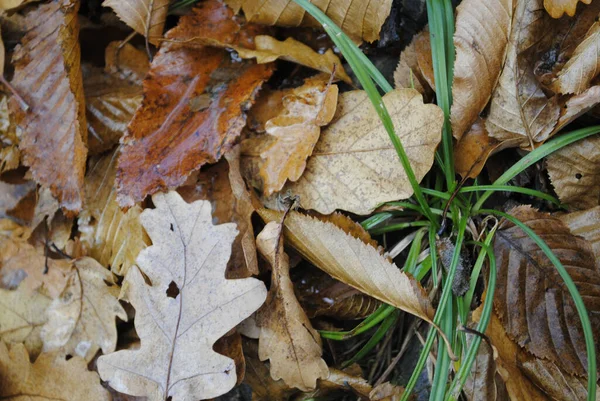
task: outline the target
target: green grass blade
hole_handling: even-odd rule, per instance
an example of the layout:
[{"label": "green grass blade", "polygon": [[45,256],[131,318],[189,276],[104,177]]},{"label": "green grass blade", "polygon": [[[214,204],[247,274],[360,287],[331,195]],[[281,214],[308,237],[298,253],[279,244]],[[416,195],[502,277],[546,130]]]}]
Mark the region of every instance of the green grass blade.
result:
[{"label": "green grass blade", "polygon": [[542,199],[550,202],[558,206],[561,206],[561,203],[554,197],[541,191],[525,188],[515,186],[505,185],[479,185],[477,186],[470,186],[462,187],[459,191],[460,193],[464,193],[484,191],[498,191],[519,193]]},{"label": "green grass blade", "polygon": [[489,209],[482,209],[479,213],[493,214],[505,218],[523,230],[538,246],[544,253],[555,267],[563,280],[573,300],[580,318],[584,332],[588,363],[588,401],[594,401],[596,398],[596,383],[597,379],[596,360],[596,352],[594,342],[593,333],[590,322],[588,312],[576,286],[561,262],[542,238],[537,235],[533,230],[516,218],[506,213],[500,211]]},{"label": "green grass blade", "polygon": [[388,220],[393,217],[393,214],[388,212],[381,212],[383,213],[378,213],[372,216],[371,216],[360,223],[365,230],[370,230]]},{"label": "green grass blade", "polygon": [[374,235],[378,235],[390,232],[401,230],[406,228],[415,227],[427,227],[432,224],[428,221],[416,221],[414,222],[398,223],[376,228],[368,231]]},{"label": "green grass blade", "polygon": [[353,329],[349,331],[341,332],[319,330],[320,335],[324,338],[341,341],[363,333],[370,329],[385,319],[397,309],[391,305],[383,304],[374,312]]}]

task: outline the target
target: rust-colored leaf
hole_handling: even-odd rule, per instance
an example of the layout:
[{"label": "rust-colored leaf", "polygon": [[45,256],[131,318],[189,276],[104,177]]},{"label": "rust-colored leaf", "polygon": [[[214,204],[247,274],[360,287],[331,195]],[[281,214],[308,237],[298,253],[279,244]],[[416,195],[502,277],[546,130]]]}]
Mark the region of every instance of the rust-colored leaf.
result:
[{"label": "rust-colored leaf", "polygon": [[[557,270],[541,250],[522,230],[508,221],[503,220],[496,235],[494,246],[498,267],[498,278],[494,306],[509,337],[537,357],[550,360],[569,373],[584,375],[587,368],[587,358],[583,330],[572,299]],[[596,338],[600,333],[600,264],[596,264],[590,243],[572,234],[567,226],[557,218],[535,210],[528,206],[521,206],[511,210],[510,214],[524,223],[541,237],[560,260],[577,286],[589,313]]]},{"label": "rust-colored leaf", "polygon": [[[124,137],[117,172],[118,201],[121,206],[129,206],[158,191],[176,187],[184,183],[191,172],[200,168],[203,164],[216,162],[232,147],[246,122],[245,112],[253,102],[256,94],[262,83],[270,76],[273,68],[269,65],[258,65],[250,61],[235,62],[225,50],[210,48],[189,48],[173,42],[164,42],[152,63],[148,77],[144,80],[144,99],[128,128],[128,134]],[[178,26],[165,34],[168,40],[177,40],[183,32]],[[187,29],[202,29],[201,24]]]},{"label": "rust-colored leaf", "polygon": [[23,132],[20,147],[23,153],[23,163],[29,166],[35,180],[42,185],[50,188],[53,194],[60,202],[61,207],[68,213],[75,214],[81,210],[83,198],[83,182],[87,152],[86,145],[87,131],[78,39],[78,23],[77,16],[78,2],[71,0],[60,0],[38,6],[26,13],[26,23],[29,29],[13,56],[15,71],[12,84],[30,106],[28,113],[23,111],[16,99],[11,99],[10,106],[16,117],[16,124]]}]

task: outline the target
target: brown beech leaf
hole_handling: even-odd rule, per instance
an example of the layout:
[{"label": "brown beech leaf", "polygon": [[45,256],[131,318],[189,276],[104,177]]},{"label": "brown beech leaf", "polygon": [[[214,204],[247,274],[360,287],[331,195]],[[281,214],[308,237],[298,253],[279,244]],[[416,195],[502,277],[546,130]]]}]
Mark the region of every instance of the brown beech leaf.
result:
[{"label": "brown beech leaf", "polygon": [[329,83],[327,77],[322,75],[305,81],[304,85],[294,89],[282,97],[282,109],[278,115],[266,121],[265,128],[267,135],[248,139],[242,147],[249,153],[260,155],[251,159],[258,164],[264,195],[270,195],[274,192],[280,191],[287,180],[296,181],[302,176],[306,166],[306,160],[312,153],[315,145],[320,136],[321,128],[329,123],[333,117],[337,106],[338,87]]},{"label": "brown beech leaf", "polygon": [[116,201],[116,191],[114,184],[116,173],[116,164],[117,150],[104,156],[91,161],[86,175],[85,186],[86,200],[85,205],[78,218],[78,227],[81,234],[80,239],[90,256],[95,259],[103,266],[109,266],[113,273],[124,276],[135,263],[138,253],[151,243],[138,218],[142,210],[138,204],[123,212],[119,207]]},{"label": "brown beech leaf", "polygon": [[[584,375],[587,368],[587,358],[583,330],[571,296],[556,269],[537,245],[520,228],[503,219],[495,238],[494,247],[498,268],[498,278],[494,306],[509,337],[537,357],[552,361],[569,373]],[[596,338],[600,333],[600,264],[596,264],[590,244],[582,238],[572,234],[567,226],[557,218],[538,211],[528,206],[519,206],[508,212],[532,229],[541,237],[560,260],[577,286],[588,311]]]},{"label": "brown beech leaf", "polygon": [[[121,206],[129,206],[160,190],[174,188],[184,183],[189,174],[206,163],[214,163],[230,150],[245,124],[245,111],[250,107],[261,84],[271,75],[272,69],[271,65],[257,65],[252,62],[235,62],[225,50],[210,48],[188,48],[173,42],[164,42],[153,61],[148,77],[144,80],[144,99],[129,126],[128,133],[122,140],[123,145],[118,163],[117,183],[118,201]],[[168,40],[178,40],[182,31],[179,26],[165,34]],[[201,31],[202,27],[198,25],[196,29]],[[186,31],[186,35],[195,33]]]},{"label": "brown beech leaf", "polygon": [[[407,198],[412,195],[412,189],[389,137],[365,91],[351,91],[340,95],[336,114],[330,125],[323,130],[302,176],[297,182],[286,184],[281,192],[289,191],[300,197],[300,206],[306,209],[313,209],[323,214],[331,214],[336,208],[359,214],[368,214],[383,202]],[[418,181],[422,179],[432,166],[435,150],[440,140],[443,114],[437,106],[423,103],[421,95],[413,89],[396,89],[382,97],[395,126],[397,135],[403,143]]]},{"label": "brown beech leaf", "polygon": [[118,300],[119,290],[115,283],[113,274],[91,258],[87,257],[76,260],[67,285],[60,297],[52,301],[46,312],[48,317],[47,321],[41,331],[41,337],[44,343],[43,352],[58,350],[60,355],[77,355],[89,362],[100,348],[106,354],[115,351],[117,340],[116,317],[126,321],[128,316]]},{"label": "brown beech leaf", "polygon": [[0,399],[29,399],[74,401],[87,400],[110,401],[110,394],[101,384],[97,373],[88,371],[86,361],[76,356],[67,360],[63,357],[54,353],[42,353],[32,365],[26,349],[21,343],[8,346],[0,341],[0,381],[2,385],[0,389]]},{"label": "brown beech leaf", "polygon": [[563,203],[582,209],[590,208],[600,204],[600,135],[595,135],[569,145],[550,155],[547,159],[547,167],[550,178],[556,192]]},{"label": "brown beech leaf", "polygon": [[174,191],[164,194],[155,194],[152,199],[156,209],[146,209],[141,215],[142,223],[154,244],[140,252],[136,262],[140,268],[131,269],[126,278],[127,296],[136,310],[135,327],[142,343],[139,350],[124,350],[100,357],[97,363],[100,376],[119,392],[137,396],[146,396],[150,400],[163,400],[172,397],[173,401],[185,399],[203,399],[215,397],[229,391],[236,384],[235,361],[213,352],[212,347],[216,341],[262,305],[266,297],[266,289],[261,281],[252,278],[225,280],[225,269],[236,234],[235,224],[230,223],[213,226],[210,201],[200,201],[188,204]]},{"label": "brown beech leaf", "polygon": [[497,371],[495,350],[486,341],[482,341],[475,359],[472,366],[471,373],[467,378],[463,387],[463,391],[468,401],[502,401],[508,399],[506,386],[501,376]]},{"label": "brown beech leaf", "polygon": [[[355,3],[344,0],[328,0],[313,3],[330,17],[337,26],[354,40],[362,39],[368,42],[372,42],[378,39],[381,28],[391,10],[392,0],[376,0],[367,2]],[[262,24],[292,27],[301,26],[321,27],[316,21],[297,4],[290,0],[283,0],[275,2],[265,2],[261,0],[224,0],[236,11],[241,7],[249,21]]]},{"label": "brown beech leaf", "polygon": [[223,160],[207,169],[201,171],[194,181],[179,188],[178,191],[185,201],[189,203],[200,199],[210,201],[212,206],[213,221],[217,224],[233,222],[237,224],[238,234],[232,246],[232,254],[227,265],[226,278],[230,279],[239,278],[245,278],[259,273],[253,227],[251,219],[254,209],[250,196],[239,170],[239,146],[236,146],[224,156],[228,161]]},{"label": "brown beech leaf", "polygon": [[400,56],[399,62],[394,72],[394,80],[395,88],[411,88],[416,90],[423,95],[426,99],[430,97],[432,91],[427,80],[426,80],[421,71],[418,64],[418,58],[416,48],[416,42],[423,32],[421,32],[414,36],[410,44],[405,47]]},{"label": "brown beech leaf", "polygon": [[119,18],[138,33],[146,37],[150,43],[157,45],[162,37],[164,27],[168,11],[169,4],[169,0],[105,0],[101,5],[112,8]]},{"label": "brown beech leaf", "polygon": [[317,379],[325,378],[330,374],[327,365],[321,357],[322,353],[322,346],[318,332],[313,328],[306,314],[295,297],[293,285],[289,275],[289,258],[283,249],[282,232],[282,227],[280,223],[270,222],[257,237],[257,247],[261,254],[268,260],[272,267],[272,276],[271,287],[266,303],[258,312],[257,321],[261,329],[259,339],[259,359],[264,360],[269,359],[271,376],[275,380],[282,379],[288,386],[297,388],[303,391],[307,391],[315,388]]},{"label": "brown beech leaf", "polygon": [[16,116],[16,124],[23,132],[19,146],[23,154],[23,163],[29,167],[34,179],[43,186],[50,188],[54,196],[58,199],[63,210],[70,214],[77,214],[82,207],[83,195],[83,181],[87,151],[85,143],[87,139],[84,98],[80,64],[77,11],[79,2],[71,0],[61,0],[37,6],[26,13],[26,23],[29,28],[13,55],[15,71],[11,84],[26,101],[31,109],[25,113],[14,97],[10,103],[11,112]]},{"label": "brown beech leaf", "polygon": [[572,234],[582,237],[590,243],[597,261],[600,261],[600,224],[597,223],[600,221],[600,206],[595,207],[587,210],[569,213],[558,216],[562,222],[568,226]]},{"label": "brown beech leaf", "polygon": [[243,353],[242,336],[236,331],[221,338],[214,344],[213,349],[216,352],[229,358],[234,360],[236,368],[236,372],[237,378],[236,385],[240,384],[244,381],[246,367],[245,358]]},{"label": "brown beech leaf", "polygon": [[497,86],[492,97],[490,109],[485,125],[491,137],[501,141],[509,139],[520,139],[519,145],[523,148],[532,149],[538,144],[548,139],[559,117],[559,108],[556,96],[549,99],[543,91],[541,85],[534,75],[533,57],[536,44],[544,34],[546,29],[545,12],[541,4],[542,0],[517,1],[513,18],[512,29],[506,52],[506,60]]},{"label": "brown beech leaf", "polygon": [[[530,380],[554,400],[561,401],[584,400],[588,400],[587,379],[567,374],[559,369],[556,365],[551,362],[542,359],[536,358],[520,350],[517,359],[518,366]],[[597,395],[600,391],[600,386],[597,386]]]},{"label": "brown beech leaf", "polygon": [[[284,222],[286,243],[295,249],[310,262],[336,279],[349,285],[368,295],[415,315],[427,321],[431,321],[434,310],[424,290],[413,277],[400,271],[395,264],[391,263],[375,248],[332,224],[292,211],[288,215]],[[258,212],[265,221],[272,221],[276,219],[280,213],[261,208]]]},{"label": "brown beech leaf", "polygon": [[552,135],[560,131],[569,124],[579,117],[593,108],[600,103],[600,85],[596,85],[589,88],[581,94],[570,96],[566,101],[564,105],[561,109],[560,117],[555,127]]},{"label": "brown beech leaf", "polygon": [[589,29],[585,37],[582,42],[578,44],[573,54],[558,74],[557,78],[552,85],[552,89],[556,92],[566,94],[579,94],[585,91],[589,87],[591,82],[600,72],[600,57],[597,56],[600,52],[600,22],[595,22]]},{"label": "brown beech leaf", "polygon": [[0,288],[0,320],[0,340],[6,343],[23,343],[32,358],[36,358],[42,350],[43,344],[40,335],[42,327],[47,321],[46,310],[51,302],[50,298],[36,291],[32,292],[23,285],[19,285],[15,290],[8,290]]},{"label": "brown beech leaf", "polygon": [[102,70],[92,67],[83,69],[84,75],[83,81],[86,100],[86,116],[88,124],[89,141],[88,145],[90,154],[97,154],[112,148],[126,132],[127,126],[142,101],[142,90],[141,83],[149,68],[149,64],[146,54],[127,43],[120,51],[117,46],[120,42],[113,42],[106,48],[105,55],[106,67]]},{"label": "brown beech leaf", "polygon": [[456,27],[454,38],[454,43],[456,50],[456,59],[454,69],[454,79],[452,85],[452,100],[451,116],[453,135],[456,139],[460,139],[463,135],[476,120],[489,101],[500,75],[509,38],[513,8],[513,0],[465,0],[457,7]]},{"label": "brown beech leaf", "polygon": [[[517,365],[517,356],[520,351],[520,349],[509,337],[505,331],[500,320],[493,312],[486,333],[498,353],[498,357],[496,361],[498,372],[504,381],[510,400],[547,401],[551,400],[526,377]],[[483,304],[473,312],[473,317],[474,321],[478,322],[481,316]]]},{"label": "brown beech leaf", "polygon": [[544,6],[547,12],[554,18],[558,18],[562,17],[564,13],[572,17],[574,16],[577,8],[577,6],[580,1],[585,4],[590,4],[593,0],[544,0]]},{"label": "brown beech leaf", "polygon": [[20,152],[18,146],[20,140],[16,132],[16,126],[9,116],[8,97],[4,96],[0,96],[0,175],[6,171],[16,169],[20,163]]}]

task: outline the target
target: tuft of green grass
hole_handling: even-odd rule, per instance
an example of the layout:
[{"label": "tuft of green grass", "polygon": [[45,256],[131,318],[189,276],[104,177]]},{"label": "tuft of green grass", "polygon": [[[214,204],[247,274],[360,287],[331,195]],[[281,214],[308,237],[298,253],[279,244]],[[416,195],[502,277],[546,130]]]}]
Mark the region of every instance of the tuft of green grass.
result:
[{"label": "tuft of green grass", "polygon": [[[466,324],[475,287],[487,259],[489,270],[488,285],[481,317],[476,330],[484,334],[490,321],[496,280],[496,267],[492,244],[497,226],[483,228],[484,242],[465,241],[467,223],[474,217],[481,215],[495,216],[509,220],[519,227],[539,246],[556,268],[565,283],[576,306],[584,330],[588,362],[588,401],[594,401],[596,396],[596,353],[588,313],[575,285],[560,261],[544,241],[526,225],[506,213],[483,208],[485,201],[496,191],[510,191],[536,197],[560,206],[558,200],[543,192],[506,185],[510,179],[550,154],[576,141],[600,133],[600,125],[574,131],[551,140],[531,152],[510,168],[491,185],[474,185],[460,188],[457,184],[453,164],[453,137],[449,118],[452,102],[452,84],[455,53],[453,44],[454,18],[451,0],[427,0],[427,5],[437,101],[445,116],[441,147],[436,156],[439,166],[435,172],[433,188],[424,188],[417,182],[401,142],[395,134],[393,124],[377,86],[386,94],[393,88],[364,54],[322,11],[307,0],[294,0],[318,21],[340,50],[366,92],[391,140],[414,191],[414,201],[390,202],[390,206],[400,206],[410,213],[421,215],[423,219],[412,223],[384,224],[395,215],[389,212],[378,213],[365,220],[362,225],[373,234],[380,234],[417,226],[422,227],[414,237],[404,269],[409,272],[418,272],[417,279],[423,279],[430,271],[436,288],[441,284],[442,290],[439,304],[434,319],[435,326],[430,328],[423,348],[401,400],[405,401],[409,398],[434,343],[438,338],[438,354],[430,397],[432,401],[457,400],[469,374],[481,341],[481,336],[475,336],[467,348],[464,332],[459,332],[459,326]],[[321,332],[323,337],[341,340],[363,332],[381,323],[376,333],[351,361],[356,361],[372,348],[395,321],[392,307],[385,305],[354,330],[345,333]],[[451,289],[463,242],[480,249],[470,279],[470,288],[464,296],[456,298]],[[455,252],[447,272],[442,271],[442,282],[438,283],[438,262],[435,236],[443,235],[447,211],[455,247]],[[420,265],[416,259],[421,250],[426,231],[430,254]],[[442,340],[442,334],[450,341],[451,349],[458,359],[453,365],[449,349]]]}]

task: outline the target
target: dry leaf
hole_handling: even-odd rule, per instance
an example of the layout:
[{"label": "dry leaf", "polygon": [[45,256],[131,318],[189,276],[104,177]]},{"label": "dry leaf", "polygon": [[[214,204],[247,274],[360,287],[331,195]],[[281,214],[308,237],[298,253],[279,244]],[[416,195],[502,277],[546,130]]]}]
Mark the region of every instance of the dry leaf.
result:
[{"label": "dry leaf", "polygon": [[147,284],[139,268],[132,269],[127,276],[127,296],[136,310],[135,327],[141,341],[141,349],[134,351],[125,350],[102,356],[98,360],[98,370],[102,378],[118,391],[131,395],[146,396],[151,400],[164,400],[171,397],[173,401],[216,397],[226,392],[234,386],[236,379],[234,361],[214,352],[211,347],[221,337],[259,307],[265,301],[266,291],[263,283],[255,279],[226,280],[224,274],[232,243],[237,233],[234,224],[228,223],[213,227],[210,202],[201,200],[188,205],[176,192],[152,196],[155,209],[146,209],[141,216],[142,223],[154,244],[138,254],[137,262],[151,284]]},{"label": "dry leaf", "polygon": [[572,234],[578,236],[582,237],[589,242],[591,246],[597,261],[600,263],[600,224],[597,223],[600,221],[600,206],[595,206],[597,207],[582,211],[569,213],[558,216],[561,221],[568,226]]},{"label": "dry leaf", "polygon": [[199,173],[197,179],[190,185],[181,186],[178,190],[186,202],[190,203],[200,199],[210,201],[212,206],[213,222],[219,224],[232,222],[237,224],[238,234],[232,246],[232,253],[227,265],[226,278],[230,279],[239,278],[245,278],[259,273],[253,227],[251,217],[254,211],[250,196],[239,170],[239,146],[236,146],[224,156],[228,161],[223,160]]},{"label": "dry leaf", "polygon": [[20,183],[13,184],[0,181],[0,218],[6,218],[12,215],[11,210],[17,207],[20,202],[32,192],[36,190],[36,184],[32,181],[27,181]]},{"label": "dry leaf", "polygon": [[39,0],[0,0],[0,9],[3,10],[10,10],[19,7],[28,3],[31,3]]},{"label": "dry leaf", "polygon": [[[129,206],[162,189],[174,188],[184,183],[189,174],[206,163],[214,163],[230,150],[245,124],[245,111],[250,107],[261,84],[271,75],[272,69],[271,65],[257,65],[251,62],[235,62],[225,50],[209,48],[186,48],[172,42],[165,42],[154,59],[148,76],[144,82],[144,99],[129,126],[129,131],[122,141],[123,145],[118,163],[117,183],[118,201],[121,206]],[[183,33],[179,26],[166,33],[167,40],[177,40]],[[195,33],[187,31],[185,35]]]},{"label": "dry leaf", "polygon": [[[489,325],[485,333],[489,338],[498,353],[497,364],[497,371],[501,376],[505,383],[510,400],[547,401],[551,400],[525,376],[517,366],[517,356],[520,350],[517,345],[509,338],[496,314],[492,313]],[[473,318],[475,322],[479,322],[482,312],[483,304],[473,312]]]},{"label": "dry leaf", "polygon": [[[282,189],[300,197],[300,206],[306,209],[313,209],[323,214],[331,214],[336,208],[359,214],[368,214],[381,203],[410,197],[413,191],[389,137],[365,91],[351,91],[340,95],[337,112],[331,124],[323,130],[310,158],[303,175],[297,182],[288,184]],[[423,103],[420,93],[412,89],[396,89],[382,97],[395,126],[397,135],[403,144],[418,181],[422,179],[432,166],[435,150],[440,140],[444,113],[436,106]]]},{"label": "dry leaf", "polygon": [[87,151],[85,143],[87,137],[83,88],[81,75],[77,12],[79,3],[72,0],[60,0],[38,6],[26,13],[26,23],[29,28],[13,55],[15,71],[12,83],[15,89],[26,101],[30,107],[29,112],[24,112],[14,97],[10,103],[11,112],[16,116],[16,124],[23,132],[19,146],[23,154],[23,163],[29,167],[35,180],[43,186],[50,188],[53,194],[60,202],[61,207],[69,214],[77,214],[82,207],[83,195],[83,181]]},{"label": "dry leaf", "polygon": [[18,146],[20,140],[16,132],[16,128],[14,122],[11,125],[11,119],[9,114],[8,97],[4,95],[0,97],[0,175],[6,171],[15,169],[19,166],[20,160],[20,154]]},{"label": "dry leaf", "polygon": [[234,360],[236,368],[236,374],[237,378],[236,385],[241,384],[244,379],[246,367],[245,358],[243,352],[242,337],[237,331],[221,338],[214,344],[213,349],[216,352],[229,358]]},{"label": "dry leaf", "polygon": [[127,126],[142,101],[142,91],[141,82],[149,68],[147,57],[143,52],[128,44],[118,51],[118,42],[113,42],[106,47],[105,55],[106,65],[103,71],[98,68],[84,68],[84,90],[86,97],[86,113],[89,135],[89,154],[97,154],[112,148],[126,132]]},{"label": "dry leaf", "polygon": [[560,117],[553,131],[552,135],[559,132],[566,126],[585,113],[586,113],[600,103],[600,84],[589,88],[581,94],[569,97],[561,109]]},{"label": "dry leaf", "polygon": [[138,33],[146,37],[150,43],[157,45],[161,39],[168,11],[169,4],[169,0],[106,0],[102,3],[103,7],[111,7],[121,20]]},{"label": "dry leaf", "polygon": [[394,72],[394,82],[395,88],[411,88],[416,90],[423,95],[426,99],[431,97],[431,89],[427,81],[423,75],[418,65],[418,58],[415,44],[417,40],[423,34],[422,32],[414,36],[410,44],[405,47],[400,56],[399,62]]},{"label": "dry leaf", "polygon": [[401,397],[404,392],[404,388],[387,382],[374,387],[372,391],[369,394],[369,400],[374,401],[400,401]]},{"label": "dry leaf", "polygon": [[472,366],[471,373],[467,378],[463,387],[463,391],[468,401],[503,401],[508,399],[506,386],[500,375],[497,371],[496,360],[497,355],[492,346],[484,340],[482,340],[477,355]]},{"label": "dry leaf", "polygon": [[593,0],[544,0],[544,6],[547,12],[554,18],[558,18],[562,17],[564,13],[572,17],[575,15],[576,9],[579,2],[580,1],[585,4],[590,4]]},{"label": "dry leaf", "polygon": [[27,351],[22,344],[16,344],[9,347],[5,344],[0,342],[0,381],[3,385],[0,389],[0,399],[27,399],[77,401],[85,400],[110,401],[111,397],[106,389],[102,387],[97,373],[88,371],[86,362],[77,356],[68,360],[54,353],[42,353],[33,364],[30,363]]},{"label": "dry leaf", "polygon": [[[354,40],[362,39],[368,42],[372,42],[378,39],[380,30],[391,10],[392,0],[378,0],[356,3],[345,0],[329,0],[312,3],[328,15],[337,26]],[[267,2],[260,0],[224,0],[236,11],[241,7],[247,19],[251,22],[256,22],[261,24],[283,26],[304,26],[321,27],[318,23],[297,4],[290,0],[284,0],[273,2]]]},{"label": "dry leaf", "polygon": [[456,59],[454,67],[454,79],[452,85],[452,100],[451,116],[453,136],[459,140],[462,136],[477,119],[480,113],[485,107],[490,99],[499,77],[503,63],[510,32],[513,7],[513,0],[465,0],[457,8],[456,27],[454,37],[454,43],[456,50]]},{"label": "dry leaf", "polygon": [[270,221],[257,238],[257,248],[273,267],[271,286],[266,303],[258,312],[257,320],[261,329],[259,340],[259,356],[261,360],[269,359],[271,376],[275,380],[282,379],[288,386],[297,388],[303,391],[315,389],[317,379],[325,378],[330,374],[327,365],[321,357],[322,353],[322,346],[318,332],[313,328],[306,314],[295,297],[293,285],[289,275],[289,258],[283,249],[282,228],[280,224]]},{"label": "dry leaf", "polygon": [[556,92],[566,94],[574,93],[579,94],[585,91],[589,87],[591,82],[600,72],[600,57],[597,56],[600,52],[600,22],[595,22],[590,28],[582,42],[579,44],[570,58],[559,73],[556,80],[552,85],[552,89]]},{"label": "dry leaf", "polygon": [[138,204],[123,212],[119,207],[116,201],[116,191],[114,187],[116,172],[116,163],[117,149],[109,154],[102,157],[92,162],[86,176],[85,187],[86,199],[85,206],[78,217],[78,228],[81,233],[80,240],[87,250],[89,256],[95,259],[103,266],[110,266],[111,272],[124,276],[135,262],[138,253],[150,243],[147,235],[143,229],[139,220],[139,216],[142,210]]},{"label": "dry leaf", "polygon": [[32,358],[36,358],[42,350],[43,344],[40,335],[42,327],[46,322],[46,310],[51,302],[50,298],[36,291],[32,293],[25,285],[20,285],[17,289],[13,290],[0,289],[0,309],[3,311],[0,314],[0,340],[6,343],[23,343]]},{"label": "dry leaf", "polygon": [[600,204],[600,135],[595,135],[569,145],[550,155],[547,159],[547,168],[553,186],[560,199],[564,203],[577,208],[584,209],[591,208]]},{"label": "dry leaf", "polygon": [[[494,247],[498,268],[498,278],[494,303],[495,309],[509,337],[537,357],[550,360],[569,373],[584,375],[588,365],[583,330],[573,301],[562,279],[553,265],[537,245],[520,228],[503,219],[495,236]],[[589,313],[595,335],[600,335],[600,264],[596,265],[590,244],[582,238],[574,236],[561,220],[526,206],[511,209],[510,214],[525,224],[540,236],[560,260],[577,286]]]},{"label": "dry leaf", "polygon": [[67,286],[60,296],[51,303],[46,312],[48,317],[46,323],[42,329],[41,336],[44,343],[44,352],[58,350],[60,355],[77,355],[90,362],[100,348],[104,354],[115,351],[117,340],[116,317],[126,321],[128,316],[118,300],[119,288],[115,284],[114,277],[111,273],[92,258],[83,258],[76,261]]},{"label": "dry leaf", "polygon": [[[313,264],[336,279],[349,285],[381,301],[415,315],[429,322],[433,319],[434,310],[424,290],[413,277],[400,271],[395,264],[390,262],[375,248],[348,234],[341,229],[332,224],[292,211],[288,215],[284,222],[286,242]],[[274,221],[280,213],[261,208],[258,212],[266,221]]]},{"label": "dry leaf", "polygon": [[414,42],[418,66],[421,73],[430,88],[435,92],[435,84],[433,62],[429,28],[426,26],[420,33],[415,36],[413,40]]},{"label": "dry leaf", "polygon": [[512,30],[506,52],[506,58],[503,70],[492,98],[489,114],[486,123],[486,127],[490,135],[501,142],[508,139],[520,139],[520,146],[525,149],[533,149],[536,145],[548,139],[559,117],[559,109],[558,102],[556,97],[549,99],[543,91],[541,85],[534,75],[533,59],[535,46],[545,32],[546,27],[545,14],[540,0],[518,1],[513,18]]},{"label": "dry leaf", "polygon": [[306,160],[312,153],[315,145],[320,136],[321,128],[329,123],[333,117],[337,106],[338,87],[329,83],[327,77],[319,76],[306,80],[303,85],[288,92],[282,98],[282,108],[277,115],[266,122],[265,129],[268,135],[248,139],[246,144],[242,145],[246,149],[255,149],[255,152],[260,152],[260,158],[254,158],[258,164],[263,191],[266,196],[281,190],[287,180],[296,181],[300,178],[306,167]]}]

